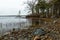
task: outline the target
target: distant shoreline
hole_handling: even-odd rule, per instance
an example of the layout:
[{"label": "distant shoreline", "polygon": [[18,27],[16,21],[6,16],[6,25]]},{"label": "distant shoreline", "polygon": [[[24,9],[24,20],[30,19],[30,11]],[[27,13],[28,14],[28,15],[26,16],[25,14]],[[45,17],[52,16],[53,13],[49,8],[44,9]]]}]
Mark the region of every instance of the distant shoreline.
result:
[{"label": "distant shoreline", "polygon": [[23,16],[27,16],[25,15],[0,15],[0,17],[12,17]]}]

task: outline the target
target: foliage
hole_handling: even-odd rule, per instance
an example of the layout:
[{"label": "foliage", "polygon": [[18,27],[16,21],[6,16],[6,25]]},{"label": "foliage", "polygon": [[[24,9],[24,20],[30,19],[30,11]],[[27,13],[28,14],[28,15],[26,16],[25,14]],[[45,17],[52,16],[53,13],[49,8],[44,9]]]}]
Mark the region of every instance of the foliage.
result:
[{"label": "foliage", "polygon": [[[35,0],[35,1],[33,0],[32,1],[29,1],[27,3],[29,7],[28,8],[29,8],[29,10],[34,14],[35,12],[40,15],[39,13],[42,13],[43,14],[43,16],[47,16],[48,17],[50,15],[50,17],[56,14],[53,14],[54,11],[51,11],[54,10],[55,7],[54,7],[54,4],[56,4],[56,2],[59,2],[59,0],[52,0],[47,3],[45,0]],[[49,14],[49,11],[50,11],[50,14]],[[51,10],[48,10],[51,9]],[[34,1],[34,2],[33,1]],[[50,15],[51,14],[51,15]]]}]

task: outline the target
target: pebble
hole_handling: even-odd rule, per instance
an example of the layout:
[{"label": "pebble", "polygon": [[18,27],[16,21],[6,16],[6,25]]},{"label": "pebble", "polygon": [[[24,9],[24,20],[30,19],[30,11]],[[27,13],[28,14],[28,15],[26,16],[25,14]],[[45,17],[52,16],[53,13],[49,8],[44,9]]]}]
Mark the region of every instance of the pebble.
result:
[{"label": "pebble", "polygon": [[[30,32],[27,28],[27,30],[15,31],[15,28],[12,32],[8,32],[4,35],[0,37],[0,40],[33,40],[31,39],[36,40],[36,38],[39,38],[41,40],[57,40],[58,39],[59,40],[60,40],[60,39],[57,38],[60,38],[60,32],[59,34],[60,31],[56,30],[58,31],[47,28],[47,30],[48,31],[50,31],[48,34],[48,32],[47,33],[45,29],[46,29],[45,27],[44,29],[40,28],[36,28],[31,30],[30,28]],[[56,38],[56,39],[55,39],[55,38]]]}]

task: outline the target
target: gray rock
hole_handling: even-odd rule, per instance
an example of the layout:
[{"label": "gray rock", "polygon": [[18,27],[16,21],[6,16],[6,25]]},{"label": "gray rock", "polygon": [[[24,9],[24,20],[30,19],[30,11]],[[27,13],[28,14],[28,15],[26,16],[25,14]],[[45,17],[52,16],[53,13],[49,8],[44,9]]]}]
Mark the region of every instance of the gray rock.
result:
[{"label": "gray rock", "polygon": [[32,33],[34,35],[45,35],[46,33],[43,29],[39,28],[38,29],[34,29]]}]

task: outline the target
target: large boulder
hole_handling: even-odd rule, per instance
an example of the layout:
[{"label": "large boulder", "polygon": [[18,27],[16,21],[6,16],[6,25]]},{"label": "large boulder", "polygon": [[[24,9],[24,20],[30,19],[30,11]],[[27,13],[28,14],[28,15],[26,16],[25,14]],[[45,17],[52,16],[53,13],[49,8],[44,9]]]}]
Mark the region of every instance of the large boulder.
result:
[{"label": "large boulder", "polygon": [[46,33],[43,29],[39,28],[35,29],[34,29],[32,33],[34,35],[45,35]]}]

